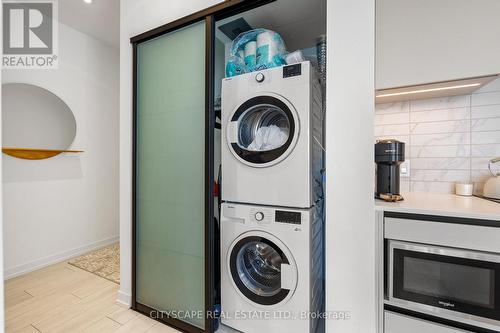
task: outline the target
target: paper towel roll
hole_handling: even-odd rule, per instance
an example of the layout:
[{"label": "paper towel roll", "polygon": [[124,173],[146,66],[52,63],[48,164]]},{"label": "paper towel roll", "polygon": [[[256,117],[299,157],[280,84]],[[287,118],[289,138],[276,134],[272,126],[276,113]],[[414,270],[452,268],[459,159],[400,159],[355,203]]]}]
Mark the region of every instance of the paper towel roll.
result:
[{"label": "paper towel roll", "polygon": [[244,54],[245,64],[249,70],[251,70],[255,67],[256,63],[256,59],[257,45],[255,41],[250,41],[245,44],[244,50]]},{"label": "paper towel roll", "polygon": [[266,31],[257,35],[256,41],[257,47],[257,65],[265,65],[272,62],[274,56],[278,54],[278,43],[274,37],[275,33],[271,31]]}]

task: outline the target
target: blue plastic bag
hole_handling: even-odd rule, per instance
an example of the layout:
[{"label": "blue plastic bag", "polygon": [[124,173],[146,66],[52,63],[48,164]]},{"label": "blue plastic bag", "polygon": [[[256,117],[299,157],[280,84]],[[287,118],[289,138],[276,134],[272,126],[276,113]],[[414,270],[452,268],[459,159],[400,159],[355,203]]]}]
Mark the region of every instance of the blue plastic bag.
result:
[{"label": "blue plastic bag", "polygon": [[[286,52],[285,43],[279,34],[270,30],[259,28],[242,33],[235,38],[232,45],[229,58],[226,67],[226,76],[230,77],[258,70],[281,66],[286,64],[285,58]],[[249,62],[247,57],[247,65],[245,62],[245,56],[242,57],[242,52],[244,55],[245,45],[249,42],[257,42],[257,48],[255,62]]]}]

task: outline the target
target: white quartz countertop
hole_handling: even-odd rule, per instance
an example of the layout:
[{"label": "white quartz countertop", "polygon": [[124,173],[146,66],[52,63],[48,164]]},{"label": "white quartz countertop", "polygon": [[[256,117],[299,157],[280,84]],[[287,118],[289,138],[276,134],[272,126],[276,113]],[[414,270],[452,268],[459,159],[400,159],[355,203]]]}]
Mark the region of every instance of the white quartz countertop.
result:
[{"label": "white quartz countertop", "polygon": [[408,213],[413,214],[435,215],[457,217],[481,219],[494,220],[500,221],[500,203],[494,202],[476,197],[464,197],[451,194],[419,193],[414,192],[410,193],[403,193],[404,201],[394,203],[379,200],[375,200],[375,204],[376,210],[382,211]]}]

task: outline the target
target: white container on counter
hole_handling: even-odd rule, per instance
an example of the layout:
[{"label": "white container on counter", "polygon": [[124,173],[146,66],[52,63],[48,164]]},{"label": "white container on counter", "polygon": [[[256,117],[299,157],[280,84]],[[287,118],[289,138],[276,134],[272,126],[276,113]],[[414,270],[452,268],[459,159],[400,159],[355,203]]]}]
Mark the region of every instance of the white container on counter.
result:
[{"label": "white container on counter", "polygon": [[473,194],[473,187],[474,187],[472,183],[456,183],[455,186],[455,193],[456,195],[465,196],[472,196]]}]

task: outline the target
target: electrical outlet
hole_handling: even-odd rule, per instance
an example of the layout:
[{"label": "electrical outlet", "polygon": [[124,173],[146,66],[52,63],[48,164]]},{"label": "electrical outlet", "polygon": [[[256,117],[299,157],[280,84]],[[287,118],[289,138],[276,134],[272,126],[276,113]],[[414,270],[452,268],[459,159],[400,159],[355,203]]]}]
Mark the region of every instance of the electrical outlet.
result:
[{"label": "electrical outlet", "polygon": [[400,169],[400,177],[405,178],[409,178],[410,176],[410,165],[409,161],[405,161],[405,162],[401,164]]}]

